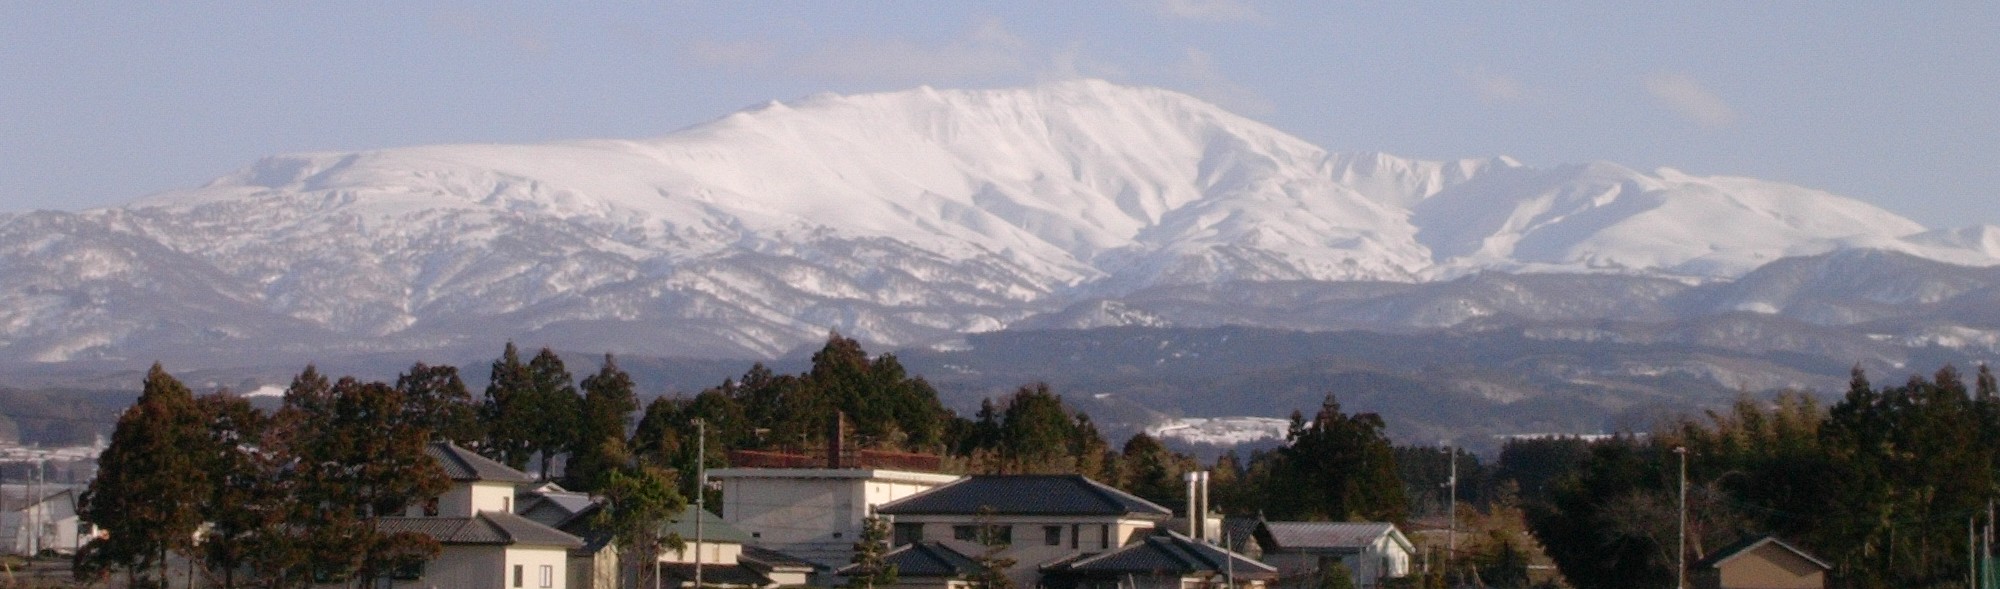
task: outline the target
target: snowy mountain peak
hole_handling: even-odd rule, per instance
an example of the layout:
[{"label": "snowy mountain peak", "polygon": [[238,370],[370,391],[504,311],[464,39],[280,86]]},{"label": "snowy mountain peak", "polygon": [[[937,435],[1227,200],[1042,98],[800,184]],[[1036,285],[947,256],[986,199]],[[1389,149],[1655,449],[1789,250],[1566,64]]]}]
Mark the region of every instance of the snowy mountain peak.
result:
[{"label": "snowy mountain peak", "polygon": [[[1335,153],[1181,93],[1074,79],[1020,89],[903,91],[774,101],[658,137],[523,145],[469,144],[273,156],[203,186],[49,222],[0,224],[0,270],[8,273],[0,298],[17,304],[1,324],[0,351],[42,359],[102,356],[192,337],[249,343],[273,330],[322,340],[336,333],[367,349],[447,346],[471,338],[535,332],[656,350],[659,324],[688,332],[670,351],[700,355],[772,355],[824,335],[827,329],[893,345],[998,329],[1081,301],[1163,287],[1248,282],[1423,281],[1488,270],[1669,275],[1690,280],[1730,279],[1777,258],[1852,248],[1889,249],[1956,263],[1993,264],[2000,254],[1994,230],[1936,233],[1864,203],[1808,189],[1741,178],[1697,177],[1666,169],[1647,174],[1607,162],[1536,169],[1505,157],[1426,162],[1379,153]],[[227,329],[187,325],[148,305],[116,310],[97,292],[157,287],[139,272],[98,279],[91,262],[114,250],[127,265],[202,277],[176,286],[183,298],[211,298],[215,316],[232,318]],[[24,245],[52,240],[94,244],[89,256]],[[47,317],[94,317],[91,329],[48,328]]]}]

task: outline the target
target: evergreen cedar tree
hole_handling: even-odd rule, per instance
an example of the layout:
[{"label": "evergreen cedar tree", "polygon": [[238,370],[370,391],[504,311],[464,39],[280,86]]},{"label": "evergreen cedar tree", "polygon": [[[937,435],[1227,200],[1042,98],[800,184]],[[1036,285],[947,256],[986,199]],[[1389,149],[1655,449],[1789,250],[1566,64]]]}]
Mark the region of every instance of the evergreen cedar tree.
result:
[{"label": "evergreen cedar tree", "polygon": [[2000,404],[1993,375],[1982,365],[1969,392],[1957,370],[1947,365],[1927,379],[1917,375],[1898,386],[1875,388],[1860,369],[1854,369],[1845,397],[1827,411],[1802,394],[1784,394],[1771,401],[1742,400],[1729,410],[1687,420],[1645,438],[1623,437],[1583,445],[1583,452],[1547,447],[1541,455],[1568,462],[1538,474],[1548,481],[1543,493],[1523,492],[1531,530],[1571,584],[1582,589],[1664,585],[1673,582],[1678,519],[1678,446],[1687,447],[1690,562],[1748,535],[1774,534],[1833,564],[1832,576],[1845,586],[1861,588],[1960,586],[1965,580],[1967,523],[1986,524],[1988,506],[2000,484]]},{"label": "evergreen cedar tree", "polygon": [[[224,586],[279,586],[351,580],[365,585],[388,575],[396,567],[431,558],[439,550],[434,540],[414,533],[379,533],[374,521],[446,490],[450,481],[423,449],[434,433],[424,425],[425,409],[388,384],[344,378],[332,384],[311,365],[295,378],[276,414],[267,415],[227,391],[198,398],[156,364],[148,374],[140,400],[123,416],[100,460],[100,474],[84,494],[79,516],[108,532],[79,551],[75,573],[80,580],[96,580],[116,566],[126,569],[137,586],[163,585],[167,555],[173,552],[200,564]],[[195,528],[205,522],[210,527],[205,541],[196,547],[191,541]]]},{"label": "evergreen cedar tree", "polygon": [[192,536],[202,519],[198,502],[171,498],[207,497],[210,482],[201,457],[188,449],[201,447],[206,437],[202,414],[190,390],[155,363],[148,372],[139,400],[121,416],[109,445],[99,456],[100,472],[80,498],[79,516],[108,534],[92,540],[78,552],[76,574],[81,579],[89,579],[121,566],[133,577],[135,584],[165,581],[169,552],[188,553]]}]

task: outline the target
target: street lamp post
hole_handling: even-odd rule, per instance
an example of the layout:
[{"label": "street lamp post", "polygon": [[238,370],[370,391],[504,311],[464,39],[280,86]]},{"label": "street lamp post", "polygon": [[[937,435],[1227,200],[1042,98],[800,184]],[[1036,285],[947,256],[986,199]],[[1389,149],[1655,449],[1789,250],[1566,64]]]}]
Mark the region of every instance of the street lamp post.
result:
[{"label": "street lamp post", "polygon": [[1687,486],[1687,448],[1683,446],[1676,446],[1673,450],[1679,459],[1679,533],[1677,554],[1676,589],[1685,589],[1686,555],[1686,539],[1687,519],[1686,508]]}]

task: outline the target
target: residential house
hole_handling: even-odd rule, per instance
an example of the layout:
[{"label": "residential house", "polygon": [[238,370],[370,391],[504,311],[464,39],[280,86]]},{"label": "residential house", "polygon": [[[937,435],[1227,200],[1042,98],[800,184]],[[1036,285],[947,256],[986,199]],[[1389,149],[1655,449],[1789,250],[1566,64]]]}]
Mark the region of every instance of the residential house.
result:
[{"label": "residential house", "polygon": [[722,520],[749,536],[748,545],[782,552],[813,563],[828,573],[849,563],[864,520],[876,507],[959,480],[959,476],[872,466],[876,462],[836,456],[817,466],[805,466],[798,461],[744,452],[731,453],[732,468],[707,470],[708,478],[720,484],[723,493]]},{"label": "residential house", "polygon": [[1696,589],[1823,589],[1826,585],[1826,577],[1832,566],[1801,549],[1771,536],[1760,536],[1745,539],[1716,551],[1691,565],[1690,580]]},{"label": "residential house", "polygon": [[1392,524],[1375,522],[1266,522],[1260,523],[1254,532],[1262,560],[1275,566],[1280,573],[1276,584],[1281,587],[1314,587],[1322,571],[1336,562],[1345,566],[1352,575],[1355,586],[1360,589],[1375,589],[1388,580],[1408,576],[1415,548],[1405,535]]},{"label": "residential house", "polygon": [[950,550],[964,556],[980,555],[1014,562],[1007,575],[1020,587],[1039,585],[1042,566],[1117,549],[1146,536],[1173,514],[1166,508],[1079,475],[976,475],[883,505],[875,512],[892,520],[892,546],[947,541],[985,546],[979,549],[957,548],[952,544],[939,544],[923,550]]},{"label": "residential house", "polygon": [[66,488],[30,499],[17,508],[0,513],[0,554],[28,555],[48,551],[64,554],[74,554],[77,548],[91,535],[90,526],[81,522],[76,513],[78,490]]},{"label": "residential house", "polygon": [[575,536],[582,540],[582,545],[570,550],[568,560],[569,588],[574,589],[619,589],[622,585],[618,550],[610,533],[599,530],[594,519],[603,507],[602,499],[584,493],[570,492],[553,483],[545,483],[532,488],[518,489],[514,501],[517,513],[531,520]]},{"label": "residential house", "polygon": [[1163,530],[1111,551],[1043,567],[1043,586],[1055,589],[1183,589],[1206,588],[1261,589],[1280,575],[1275,567],[1172,530]]},{"label": "residential house", "polygon": [[[672,587],[717,587],[751,589],[805,585],[815,566],[811,563],[774,550],[749,546],[750,536],[707,511],[690,506],[681,514],[670,520],[662,530],[664,534],[679,537],[684,545],[680,550],[664,550],[659,558],[664,586]],[[697,563],[700,567],[700,584],[695,583]]]},{"label": "residential house", "polygon": [[434,441],[425,452],[439,464],[454,484],[448,491],[420,505],[410,507],[404,516],[380,519],[379,529],[390,532],[407,531],[428,535],[443,545],[440,554],[420,566],[396,572],[390,586],[400,588],[463,589],[565,589],[571,585],[568,569],[569,552],[584,545],[580,538],[515,513],[516,487],[535,482],[524,473],[448,443]]}]

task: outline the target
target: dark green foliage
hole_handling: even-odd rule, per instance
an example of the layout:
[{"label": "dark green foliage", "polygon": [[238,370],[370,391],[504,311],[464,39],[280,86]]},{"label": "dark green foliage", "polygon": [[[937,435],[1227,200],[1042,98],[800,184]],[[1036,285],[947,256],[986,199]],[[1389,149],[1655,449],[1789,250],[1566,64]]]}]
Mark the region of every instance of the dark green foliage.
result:
[{"label": "dark green foliage", "polygon": [[484,401],[480,407],[480,419],[486,426],[486,438],[479,450],[483,454],[516,469],[525,469],[536,445],[537,418],[533,379],[526,364],[519,357],[518,350],[512,342],[507,342],[501,357],[493,362]]},{"label": "dark green foliage", "polygon": [[677,485],[672,474],[664,469],[649,467],[636,467],[627,469],[617,469],[608,473],[603,491],[605,506],[597,515],[593,525],[612,534],[613,540],[627,558],[621,558],[622,562],[632,563],[639,586],[655,586],[658,582],[652,577],[653,567],[639,564],[656,561],[663,547],[670,539],[660,534],[665,524],[686,508],[686,499],[675,490]]},{"label": "dark green foliage", "polygon": [[315,572],[365,581],[388,575],[395,563],[414,557],[429,558],[440,549],[434,539],[410,532],[387,534],[376,531],[376,519],[402,514],[407,506],[444,492],[450,483],[439,466],[423,451],[432,434],[404,417],[404,400],[395,388],[383,383],[344,378],[333,384],[325,403],[281,408],[277,417],[290,434],[285,447],[294,464],[292,493],[298,509],[289,523],[302,532],[299,542]]},{"label": "dark green foliage", "polygon": [[109,534],[94,540],[78,555],[77,577],[85,580],[116,565],[134,573],[137,582],[146,582],[154,568],[163,580],[169,552],[192,553],[192,534],[201,521],[200,499],[208,496],[211,483],[203,456],[189,450],[207,446],[208,434],[203,415],[190,390],[155,363],[148,372],[138,401],[122,415],[108,447],[99,455],[99,474],[80,498],[79,517]]},{"label": "dark green foliage", "polygon": [[1686,421],[1643,442],[1628,437],[1593,443],[1584,458],[1550,480],[1547,494],[1526,501],[1531,529],[1571,583],[1585,589],[1671,582],[1676,557],[1678,466],[1675,445],[1688,448],[1688,560],[1749,534],[1776,534],[1835,564],[1834,576],[1850,587],[1946,587],[1963,582],[1968,519],[1982,516],[1996,488],[1996,408],[1990,376],[1983,371],[1970,392],[1956,371],[1947,366],[1928,379],[1914,377],[1899,387],[1874,388],[1857,368],[1844,399],[1825,413],[1804,396],[1787,394],[1766,402],[1743,399],[1727,413],[1713,412],[1700,422]]},{"label": "dark green foliage", "polygon": [[529,362],[528,369],[531,386],[528,404],[534,409],[535,417],[528,429],[531,449],[540,456],[539,476],[543,480],[549,480],[552,464],[557,456],[571,451],[577,444],[576,438],[581,407],[581,400],[573,384],[574,380],[559,357],[550,349],[545,347]]},{"label": "dark green foliage", "polygon": [[581,384],[584,394],[576,435],[577,444],[565,469],[565,487],[573,491],[594,492],[603,487],[610,472],[624,465],[631,457],[626,440],[627,421],[638,408],[633,382],[630,376],[618,368],[612,356],[607,354],[598,373],[584,379]]},{"label": "dark green foliage", "polygon": [[283,523],[286,490],[282,487],[279,469],[268,450],[267,438],[272,428],[272,418],[240,397],[224,393],[201,396],[195,401],[207,425],[204,443],[191,453],[204,461],[203,468],[211,478],[208,495],[198,504],[201,517],[210,527],[199,548],[203,567],[226,588],[236,586],[238,571],[252,569],[276,557],[286,547],[270,538],[268,532]]},{"label": "dark green foliage", "polygon": [[849,561],[857,566],[854,574],[849,576],[846,586],[852,589],[870,589],[879,585],[894,585],[898,577],[898,569],[894,564],[886,563],[884,557],[891,547],[891,530],[888,520],[873,516],[864,518],[861,536],[853,545],[854,554]]},{"label": "dark green foliage", "polygon": [[1261,469],[1254,462],[1250,475],[1256,487],[1271,490],[1260,498],[1271,518],[1316,521],[1384,521],[1402,523],[1409,508],[1397,472],[1394,453],[1384,434],[1381,418],[1373,413],[1346,415],[1332,395],[1328,395],[1310,422],[1294,411],[1288,445],[1259,457],[1269,462]]},{"label": "dark green foliage", "polygon": [[1119,480],[1121,488],[1142,498],[1177,511],[1185,511],[1186,494],[1182,474],[1194,470],[1193,459],[1169,450],[1155,438],[1142,432],[1133,436],[1124,445],[1118,462],[1123,472]]},{"label": "dark green foliage", "polygon": [[1327,563],[1319,569],[1313,587],[1317,589],[1356,589],[1353,577],[1353,573],[1344,563],[1337,559],[1328,559]]},{"label": "dark green foliage", "polygon": [[1480,553],[1475,556],[1475,564],[1479,579],[1485,586],[1497,589],[1525,589],[1529,586],[1528,565],[1528,554],[1498,530],[1493,530],[1490,534]]},{"label": "dark green foliage", "polygon": [[1400,479],[1409,502],[1410,514],[1419,517],[1446,513],[1451,494],[1450,481],[1453,461],[1457,461],[1457,500],[1461,503],[1483,508],[1488,506],[1499,491],[1498,484],[1488,467],[1482,464],[1477,456],[1456,447],[1398,446],[1393,449]]},{"label": "dark green foliage", "polygon": [[406,416],[416,426],[431,431],[433,439],[451,442],[461,446],[474,446],[485,438],[479,419],[478,410],[456,367],[444,365],[432,366],[419,362],[398,377],[395,387],[402,396],[406,405]]}]

